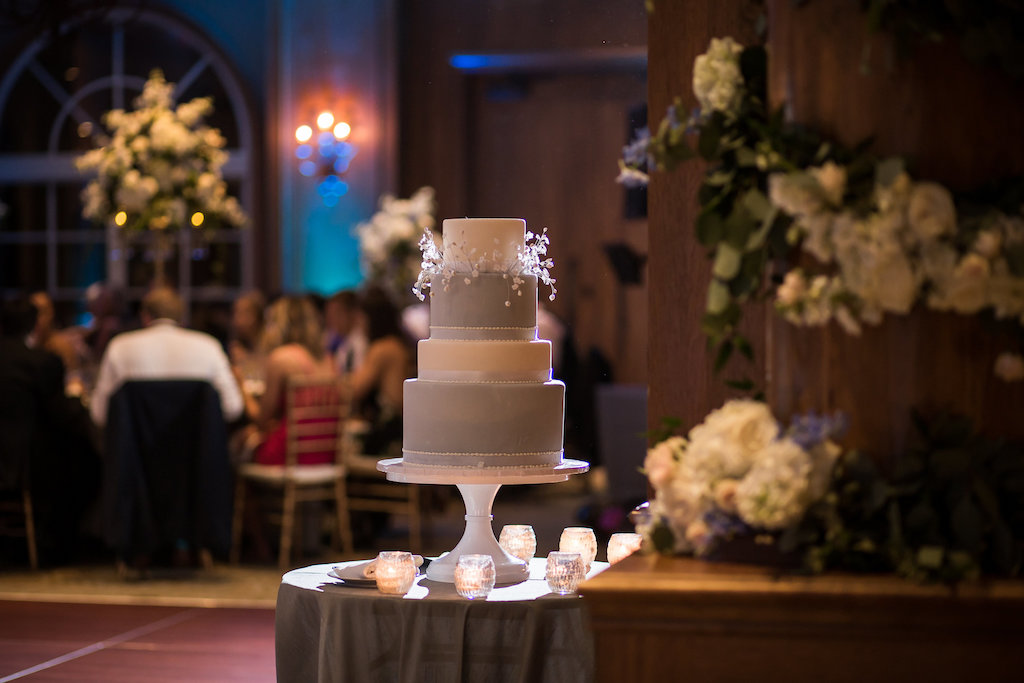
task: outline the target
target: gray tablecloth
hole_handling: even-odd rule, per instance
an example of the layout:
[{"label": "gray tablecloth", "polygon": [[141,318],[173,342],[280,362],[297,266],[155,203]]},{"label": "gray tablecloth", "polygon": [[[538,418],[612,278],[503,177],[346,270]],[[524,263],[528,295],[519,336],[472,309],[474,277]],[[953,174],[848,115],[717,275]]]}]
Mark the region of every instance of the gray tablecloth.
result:
[{"label": "gray tablecloth", "polygon": [[[550,593],[544,580],[544,559],[533,559],[530,580],[512,586],[496,588],[486,600],[466,600],[457,595],[453,585],[420,578],[407,596],[384,595],[373,588],[347,587],[327,573],[334,565],[315,565],[285,573],[278,594],[276,618],[277,680],[286,683],[338,681],[380,681],[410,683],[453,682],[588,683],[594,679],[594,650],[583,602],[577,595],[561,596]],[[590,576],[608,566],[603,563],[595,563]]]}]

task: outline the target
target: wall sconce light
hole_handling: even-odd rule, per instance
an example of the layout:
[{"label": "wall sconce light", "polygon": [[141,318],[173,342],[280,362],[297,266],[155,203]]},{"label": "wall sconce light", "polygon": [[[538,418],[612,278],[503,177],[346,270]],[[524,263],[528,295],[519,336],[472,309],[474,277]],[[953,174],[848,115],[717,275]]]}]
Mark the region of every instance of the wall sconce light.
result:
[{"label": "wall sconce light", "polygon": [[303,176],[319,178],[318,191],[327,207],[336,205],[340,197],[348,192],[348,183],[341,179],[348,169],[358,150],[348,139],[352,131],[351,125],[347,121],[336,120],[334,113],[327,109],[317,114],[314,125],[302,124],[297,127],[294,134],[297,144],[295,155],[299,162],[298,170]]}]

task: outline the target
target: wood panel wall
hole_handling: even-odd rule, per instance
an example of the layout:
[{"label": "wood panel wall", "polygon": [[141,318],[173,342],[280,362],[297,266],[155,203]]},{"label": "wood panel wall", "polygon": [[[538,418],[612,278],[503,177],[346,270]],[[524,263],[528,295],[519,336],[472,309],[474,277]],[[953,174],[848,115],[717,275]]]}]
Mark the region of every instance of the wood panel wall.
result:
[{"label": "wood panel wall", "polygon": [[[900,60],[888,35],[868,34],[863,15],[854,4],[830,0],[797,6],[787,0],[770,0],[767,4],[769,23],[769,97],[776,105],[785,101],[790,119],[818,129],[850,146],[873,136],[873,151],[880,156],[898,155],[907,159],[914,179],[935,180],[955,189],[970,190],[1004,177],[1024,172],[1024,129],[1020,126],[1024,89],[994,68],[972,66],[965,61],[955,38],[919,50]],[[811,330],[796,328],[774,316],[770,320],[772,386],[768,397],[780,416],[807,410],[841,410],[850,417],[851,430],[844,443],[867,451],[886,466],[913,442],[911,410],[934,414],[950,412],[970,417],[978,428],[992,435],[1024,437],[1024,423],[1019,419],[1024,403],[1024,383],[1009,384],[993,376],[994,361],[1000,351],[1018,348],[1020,331],[1013,321],[998,324],[982,315],[966,316],[922,310],[920,306],[908,316],[888,316],[879,327],[866,327],[862,337],[849,337],[836,326]]]}]

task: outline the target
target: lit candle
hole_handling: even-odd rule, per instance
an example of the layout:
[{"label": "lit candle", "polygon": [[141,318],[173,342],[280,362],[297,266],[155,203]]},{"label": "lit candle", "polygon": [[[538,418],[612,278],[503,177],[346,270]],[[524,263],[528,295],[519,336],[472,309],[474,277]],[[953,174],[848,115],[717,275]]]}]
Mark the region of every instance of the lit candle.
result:
[{"label": "lit candle", "polygon": [[583,564],[578,552],[571,552],[553,551],[548,554],[546,568],[545,578],[550,590],[561,595],[572,593],[576,591],[584,576]]},{"label": "lit candle", "polygon": [[559,551],[579,553],[583,563],[584,573],[589,572],[592,563],[596,557],[597,549],[596,537],[592,529],[584,527],[567,527],[562,532],[559,543]]},{"label": "lit candle", "polygon": [[376,581],[377,588],[383,593],[403,595],[409,591],[414,581],[416,574],[416,566],[410,552],[402,551],[381,551],[378,556],[376,563],[374,576]]},{"label": "lit candle", "polygon": [[509,554],[528,563],[536,553],[536,538],[534,530],[531,525],[505,525],[500,532],[499,541],[500,546]]},{"label": "lit candle", "polygon": [[454,573],[455,587],[459,595],[471,600],[477,598],[486,598],[494,587],[496,576],[496,572],[493,559],[490,555],[478,554],[461,555],[458,559]]},{"label": "lit candle", "polygon": [[614,564],[640,549],[642,542],[642,535],[637,533],[615,533],[610,536],[607,548],[607,555],[609,563]]}]

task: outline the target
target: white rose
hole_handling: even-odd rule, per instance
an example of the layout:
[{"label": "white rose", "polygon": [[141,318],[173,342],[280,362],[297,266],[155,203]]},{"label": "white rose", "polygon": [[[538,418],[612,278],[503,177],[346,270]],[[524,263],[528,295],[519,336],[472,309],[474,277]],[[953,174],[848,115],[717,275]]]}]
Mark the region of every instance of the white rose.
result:
[{"label": "white rose", "polygon": [[951,234],[956,230],[956,211],[951,194],[945,187],[933,182],[919,182],[914,184],[910,192],[907,216],[910,228],[920,242],[930,242],[941,236]]},{"label": "white rose", "polygon": [[989,261],[980,255],[973,253],[968,253],[960,260],[948,281],[939,284],[946,295],[946,301],[952,310],[964,314],[975,313],[987,305],[988,301],[988,289],[991,271]]},{"label": "white rose", "polygon": [[742,77],[739,67],[739,57],[743,47],[728,37],[723,39],[712,39],[709,50],[695,59],[693,69],[693,88],[702,108],[706,111],[719,111],[728,115],[734,115],[741,101],[743,84]]},{"label": "white rose", "polygon": [[1006,382],[1015,382],[1024,381],[1024,359],[1021,355],[1008,352],[1004,352],[997,357],[994,368],[995,375]]},{"label": "white rose", "polygon": [[800,269],[795,269],[786,273],[783,281],[779,286],[776,293],[778,303],[787,306],[792,306],[802,301],[807,293],[807,286],[805,277],[803,273]]},{"label": "white rose", "polygon": [[824,197],[829,203],[836,207],[841,206],[846,187],[847,174],[845,168],[830,161],[819,167],[812,167],[809,171],[820,187]]},{"label": "white rose", "polygon": [[681,437],[672,437],[661,442],[648,450],[644,463],[643,468],[652,486],[656,491],[662,489],[674,475],[677,467],[678,457],[686,448],[686,441]]}]

